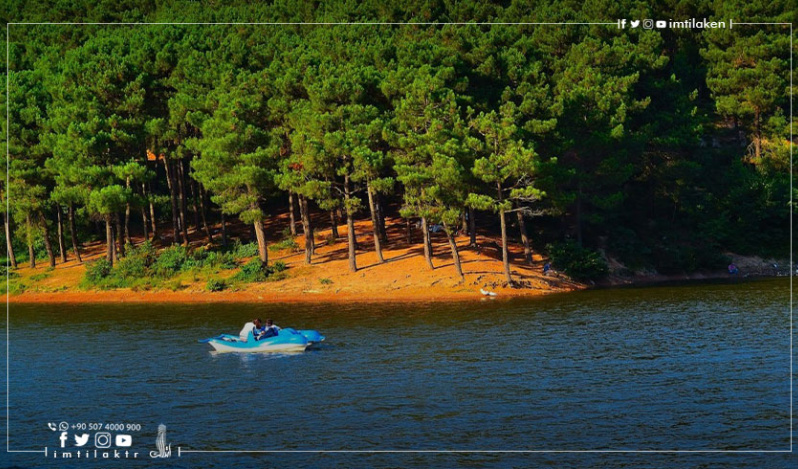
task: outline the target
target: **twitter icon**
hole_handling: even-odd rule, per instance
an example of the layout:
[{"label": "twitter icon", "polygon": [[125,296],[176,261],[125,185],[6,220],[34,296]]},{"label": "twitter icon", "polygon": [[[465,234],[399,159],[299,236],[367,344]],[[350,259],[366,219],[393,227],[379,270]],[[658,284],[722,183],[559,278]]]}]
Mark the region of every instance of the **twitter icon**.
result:
[{"label": "twitter icon", "polygon": [[81,447],[87,444],[90,435],[85,433],[81,435],[74,434],[75,443],[76,448],[77,447]]}]

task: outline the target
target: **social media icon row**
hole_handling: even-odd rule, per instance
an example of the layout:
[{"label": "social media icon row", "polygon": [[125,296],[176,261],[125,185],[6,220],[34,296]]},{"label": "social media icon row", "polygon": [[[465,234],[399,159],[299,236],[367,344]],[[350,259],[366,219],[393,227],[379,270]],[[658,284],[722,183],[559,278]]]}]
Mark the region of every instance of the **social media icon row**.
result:
[{"label": "social media icon row", "polygon": [[[642,20],[629,20],[629,24],[632,29],[637,28],[642,24],[643,29],[654,29],[655,26],[658,29],[663,29],[668,27],[668,22],[664,20],[659,20],[646,19]],[[618,22],[618,27],[622,29],[626,28],[627,23],[627,19],[619,19]]]},{"label": "social media icon row", "polygon": [[[107,432],[99,432],[94,435],[94,446],[97,448],[110,448],[111,446],[122,447],[132,447],[132,436],[127,434],[121,434],[113,435]],[[89,441],[90,435],[86,433],[73,435],[74,439],[74,446],[79,447],[85,446]],[[68,432],[61,432],[59,439],[62,448],[66,447],[66,443],[68,440]]]}]

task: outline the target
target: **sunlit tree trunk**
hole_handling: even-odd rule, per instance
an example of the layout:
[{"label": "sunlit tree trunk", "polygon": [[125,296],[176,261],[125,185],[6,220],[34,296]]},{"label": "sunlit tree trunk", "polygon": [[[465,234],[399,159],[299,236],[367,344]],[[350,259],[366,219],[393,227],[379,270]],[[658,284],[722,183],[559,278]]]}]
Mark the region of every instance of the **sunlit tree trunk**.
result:
[{"label": "sunlit tree trunk", "polygon": [[451,250],[455,268],[457,273],[460,278],[461,282],[465,282],[465,278],[461,267],[461,263],[457,245],[451,228],[444,222],[443,226],[449,242]]},{"label": "sunlit tree trunk", "polygon": [[72,244],[74,253],[76,258],[79,263],[82,263],[82,258],[80,253],[75,220],[74,205],[73,203],[70,203],[68,207],[68,219]]},{"label": "sunlit tree trunk", "polygon": [[372,223],[374,241],[375,249],[378,259],[381,264],[384,260],[381,245],[381,237],[379,231],[379,225],[378,214],[375,205],[374,199],[373,192],[370,186],[367,186],[368,197]]},{"label": "sunlit tree trunk", "polygon": [[350,186],[349,175],[346,174],[344,181],[345,209],[346,213],[348,233],[347,232],[348,244],[348,249],[349,267],[350,271],[355,272],[357,271],[356,255],[356,240],[354,223],[352,211],[350,208]]},{"label": "sunlit tree trunk", "polygon": [[528,264],[532,266],[533,262],[532,253],[530,245],[524,217],[523,213],[520,210],[516,212],[523,245],[524,246],[525,258]]},{"label": "sunlit tree trunk", "polygon": [[425,217],[421,217],[422,233],[422,239],[425,259],[430,269],[434,270],[434,266],[432,260],[432,253],[431,242],[429,232],[429,228]]},{"label": "sunlit tree trunk", "polygon": [[59,249],[60,259],[62,263],[67,263],[67,257],[65,243],[63,224],[62,215],[62,209],[60,204],[55,204],[57,219],[57,234],[59,245]]},{"label": "sunlit tree trunk", "polygon": [[9,262],[12,268],[18,268],[17,263],[13,247],[13,241],[11,236],[10,221],[10,216],[7,212],[3,214],[5,232]]}]

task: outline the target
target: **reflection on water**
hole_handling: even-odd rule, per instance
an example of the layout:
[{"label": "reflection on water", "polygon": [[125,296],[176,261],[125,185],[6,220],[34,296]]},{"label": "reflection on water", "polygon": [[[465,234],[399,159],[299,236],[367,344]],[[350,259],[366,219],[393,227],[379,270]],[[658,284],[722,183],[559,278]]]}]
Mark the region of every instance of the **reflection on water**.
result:
[{"label": "reflection on water", "polygon": [[[133,443],[152,451],[158,424],[168,425],[171,448],[186,450],[728,450],[789,450],[790,384],[789,283],[783,280],[593,291],[528,300],[501,300],[452,304],[312,305],[235,305],[11,306],[10,424],[12,449],[37,449],[58,446],[58,438],[45,426],[48,421],[139,423],[144,428]],[[333,467],[569,466],[638,467],[642,464],[667,466],[677,462],[716,467],[789,467],[790,455],[666,454],[426,454],[422,453],[226,455],[196,453],[169,460],[176,467],[259,467],[277,460],[280,466]],[[280,326],[321,330],[327,342],[300,354],[217,354],[196,339],[237,331],[254,315],[271,317]],[[15,454],[12,463],[25,467],[64,467],[63,461],[44,460],[31,455]],[[147,461],[124,461],[125,465],[146,465]],[[102,463],[81,461],[72,468]]]}]

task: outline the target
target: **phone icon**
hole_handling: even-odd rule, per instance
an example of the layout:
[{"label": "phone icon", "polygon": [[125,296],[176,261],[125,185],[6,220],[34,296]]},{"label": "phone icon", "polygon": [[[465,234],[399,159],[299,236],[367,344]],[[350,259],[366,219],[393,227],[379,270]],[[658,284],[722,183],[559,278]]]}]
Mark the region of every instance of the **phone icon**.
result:
[{"label": "phone icon", "polygon": [[57,429],[56,425],[54,423],[50,423],[48,422],[47,424],[48,428],[52,431],[56,431]]}]

